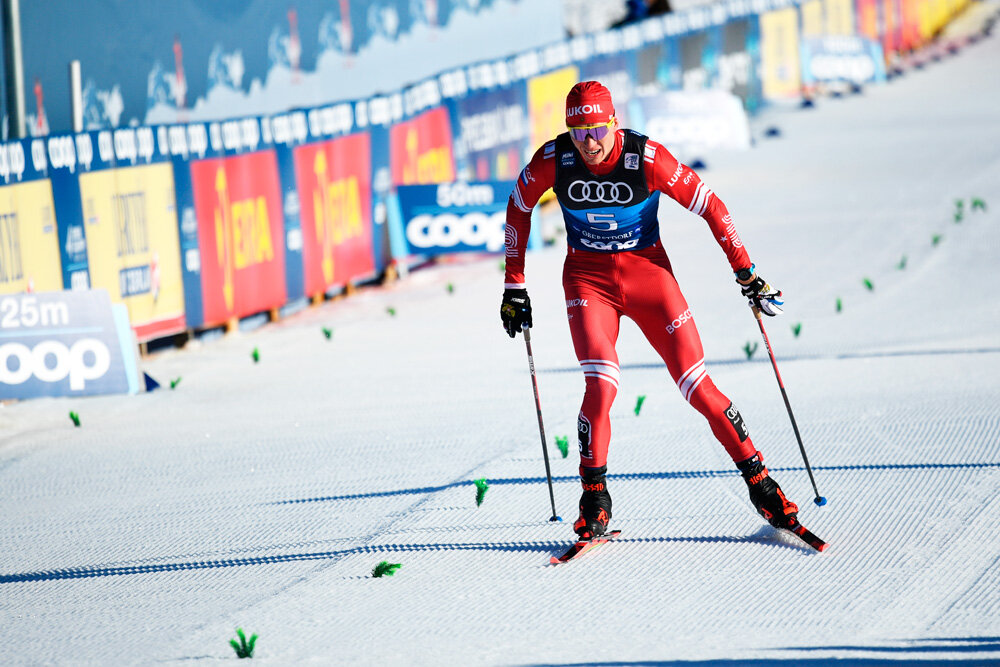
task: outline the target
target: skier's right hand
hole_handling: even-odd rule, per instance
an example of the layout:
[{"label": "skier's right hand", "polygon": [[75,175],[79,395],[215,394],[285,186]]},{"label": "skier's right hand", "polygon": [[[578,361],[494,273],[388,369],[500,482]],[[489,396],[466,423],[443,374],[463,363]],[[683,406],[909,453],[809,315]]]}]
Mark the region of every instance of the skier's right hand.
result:
[{"label": "skier's right hand", "polygon": [[503,327],[510,337],[514,338],[525,324],[529,329],[532,325],[531,303],[526,289],[508,288],[504,290],[500,312],[501,319]]},{"label": "skier's right hand", "polygon": [[781,306],[785,303],[780,299],[782,292],[771,287],[766,281],[756,274],[753,264],[749,269],[743,269],[736,272],[736,281],[740,285],[743,296],[748,297],[748,306],[769,316],[774,316],[782,314]]}]

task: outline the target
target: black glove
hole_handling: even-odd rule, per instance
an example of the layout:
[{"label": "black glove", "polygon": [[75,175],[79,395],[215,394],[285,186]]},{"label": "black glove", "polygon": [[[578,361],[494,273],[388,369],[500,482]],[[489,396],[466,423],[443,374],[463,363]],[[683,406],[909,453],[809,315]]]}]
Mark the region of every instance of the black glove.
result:
[{"label": "black glove", "polygon": [[749,306],[758,310],[769,316],[774,316],[782,314],[781,306],[785,303],[780,299],[782,292],[773,288],[763,279],[757,275],[753,265],[748,269],[742,269],[736,272],[736,281],[740,285],[743,296],[747,297]]},{"label": "black glove", "polygon": [[519,289],[509,288],[504,290],[500,312],[502,324],[508,334],[512,339],[522,329],[522,325],[532,326],[531,304],[526,289]]}]

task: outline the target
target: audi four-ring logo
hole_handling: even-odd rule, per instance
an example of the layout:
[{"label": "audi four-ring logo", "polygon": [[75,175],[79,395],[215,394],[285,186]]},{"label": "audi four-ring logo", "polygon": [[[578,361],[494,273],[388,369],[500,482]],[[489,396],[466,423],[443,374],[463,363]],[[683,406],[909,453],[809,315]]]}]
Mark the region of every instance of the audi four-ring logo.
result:
[{"label": "audi four-ring logo", "polygon": [[569,185],[568,192],[570,199],[576,202],[584,202],[614,204],[624,204],[630,202],[633,197],[633,190],[625,183],[619,183],[576,180]]}]

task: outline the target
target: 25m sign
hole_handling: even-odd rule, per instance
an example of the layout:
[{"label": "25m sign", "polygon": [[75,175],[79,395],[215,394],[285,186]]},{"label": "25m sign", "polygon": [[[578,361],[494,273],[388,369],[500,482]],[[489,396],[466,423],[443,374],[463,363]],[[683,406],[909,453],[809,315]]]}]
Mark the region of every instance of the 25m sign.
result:
[{"label": "25m sign", "polygon": [[68,291],[0,296],[0,399],[133,392],[138,384],[133,339],[124,306],[119,305],[121,317],[116,318],[108,293],[104,290]]}]

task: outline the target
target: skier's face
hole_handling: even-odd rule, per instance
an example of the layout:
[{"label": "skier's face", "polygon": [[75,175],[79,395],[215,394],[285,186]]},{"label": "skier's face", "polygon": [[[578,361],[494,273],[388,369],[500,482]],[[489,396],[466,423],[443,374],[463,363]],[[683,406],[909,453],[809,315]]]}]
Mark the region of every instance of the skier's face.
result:
[{"label": "skier's face", "polygon": [[610,130],[599,139],[595,139],[594,133],[588,133],[583,141],[576,138],[571,131],[570,136],[571,140],[586,164],[593,165],[599,164],[609,157],[614,147],[615,142],[616,132],[619,127],[619,121],[614,117]]}]

